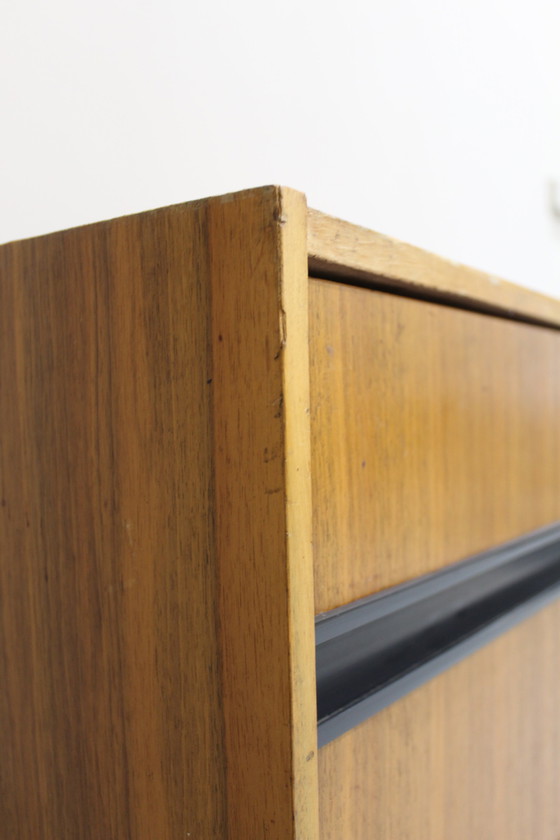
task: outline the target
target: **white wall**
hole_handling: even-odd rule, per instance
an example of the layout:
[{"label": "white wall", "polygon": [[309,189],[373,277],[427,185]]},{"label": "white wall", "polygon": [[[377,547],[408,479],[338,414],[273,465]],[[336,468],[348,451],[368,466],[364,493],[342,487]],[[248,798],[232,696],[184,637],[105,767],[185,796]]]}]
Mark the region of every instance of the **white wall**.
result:
[{"label": "white wall", "polygon": [[0,31],[0,242],[149,208],[267,183],[282,183],[306,191],[310,205],[560,297],[560,224],[548,207],[547,183],[560,177],[560,4],[553,0],[387,0],[383,2],[296,0],[268,3],[263,0],[98,0],[86,3],[75,0],[3,0]]}]

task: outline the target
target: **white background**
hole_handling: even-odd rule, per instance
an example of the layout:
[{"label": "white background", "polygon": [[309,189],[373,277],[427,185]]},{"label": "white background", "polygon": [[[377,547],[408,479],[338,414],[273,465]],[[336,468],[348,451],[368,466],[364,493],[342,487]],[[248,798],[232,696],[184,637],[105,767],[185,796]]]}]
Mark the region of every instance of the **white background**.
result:
[{"label": "white background", "polygon": [[550,211],[549,182],[559,181],[558,202],[560,212],[560,3],[556,0],[350,0],[344,3],[249,0],[158,0],[89,0],[3,0],[0,30],[0,242],[150,208],[268,183],[281,183],[305,191],[311,206],[560,297],[560,220]]}]

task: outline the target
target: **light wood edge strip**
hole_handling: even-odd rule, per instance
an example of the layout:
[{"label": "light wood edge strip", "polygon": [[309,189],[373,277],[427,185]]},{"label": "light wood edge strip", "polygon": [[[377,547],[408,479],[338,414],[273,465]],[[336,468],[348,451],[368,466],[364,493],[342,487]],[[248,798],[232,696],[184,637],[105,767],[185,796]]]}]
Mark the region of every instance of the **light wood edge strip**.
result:
[{"label": "light wood edge strip", "polygon": [[463,307],[553,327],[560,328],[560,301],[477,270],[445,259],[422,249],[327,215],[309,208],[308,215],[308,252],[310,273],[319,277],[352,280],[381,289],[396,291],[410,296],[438,300]]},{"label": "light wood edge strip", "polygon": [[237,840],[260,837],[302,840],[318,840],[317,742],[314,655],[314,620],[311,539],[311,503],[307,292],[306,205],[303,195],[273,186],[242,195],[236,200],[212,201],[207,209],[212,292],[212,332],[217,549],[219,574],[224,723],[227,760],[228,837]]},{"label": "light wood edge strip", "polygon": [[[312,546],[312,516],[309,351],[309,288],[307,272],[307,206],[305,196],[293,190],[281,189],[280,194],[280,220],[282,271],[281,300],[284,325],[283,370],[285,442],[286,524],[290,603],[290,650],[292,654],[292,677],[297,690],[294,694],[292,734],[293,735],[295,815],[305,815],[306,825],[301,837],[318,837],[317,749],[316,686],[314,617],[314,576]],[[306,274],[302,283],[302,268]]]}]

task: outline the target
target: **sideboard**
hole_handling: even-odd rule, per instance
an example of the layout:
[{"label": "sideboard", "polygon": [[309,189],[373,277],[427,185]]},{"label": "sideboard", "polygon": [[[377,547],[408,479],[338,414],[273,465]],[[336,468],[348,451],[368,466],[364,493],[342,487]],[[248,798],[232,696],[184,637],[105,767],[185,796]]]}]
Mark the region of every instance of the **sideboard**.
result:
[{"label": "sideboard", "polygon": [[1,246],[0,252],[0,835],[1,840],[537,840],[559,840],[560,824],[560,302],[309,209],[301,192],[267,187],[188,203]]}]

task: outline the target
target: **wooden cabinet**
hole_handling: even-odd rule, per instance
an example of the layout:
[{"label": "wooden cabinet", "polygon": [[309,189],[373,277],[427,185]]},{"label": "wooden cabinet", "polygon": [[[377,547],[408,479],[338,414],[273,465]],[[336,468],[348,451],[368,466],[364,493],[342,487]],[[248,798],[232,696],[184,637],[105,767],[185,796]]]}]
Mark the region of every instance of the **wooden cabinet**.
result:
[{"label": "wooden cabinet", "polygon": [[[556,840],[560,834],[560,724],[560,609],[555,600],[560,574],[560,303],[307,209],[304,196],[291,190],[269,187],[164,209],[3,246],[0,250],[0,837],[12,840],[185,840],[331,840],[467,840]],[[407,625],[409,592],[423,592],[423,607],[416,604],[418,657],[390,681],[401,686],[399,698],[318,748],[315,626],[350,614],[344,606],[397,598],[397,626]],[[436,622],[445,642],[434,654],[421,640]],[[478,639],[476,651],[450,665],[448,648],[463,651],[470,637]],[[409,693],[410,673],[424,675]],[[363,707],[364,691],[346,706]],[[393,663],[390,637],[382,657]],[[444,595],[430,613],[435,589]],[[431,680],[425,666],[439,661]]]}]

